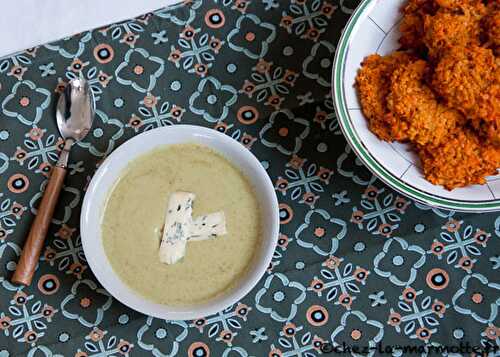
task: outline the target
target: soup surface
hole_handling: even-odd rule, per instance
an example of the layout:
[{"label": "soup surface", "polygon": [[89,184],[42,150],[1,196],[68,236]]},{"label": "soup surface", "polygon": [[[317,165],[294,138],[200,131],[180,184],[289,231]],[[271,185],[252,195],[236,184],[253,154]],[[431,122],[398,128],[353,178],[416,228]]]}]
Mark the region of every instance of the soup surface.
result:
[{"label": "soup surface", "polygon": [[[172,305],[187,305],[206,301],[228,290],[245,272],[259,243],[260,223],[258,204],[251,185],[238,169],[217,153],[206,147],[195,144],[178,144],[163,147],[150,152],[131,162],[110,193],[105,206],[102,224],[102,238],[105,252],[114,270],[127,285],[144,297],[156,303]],[[169,265],[160,262],[158,253],[169,195],[176,191],[186,191],[196,194],[193,210],[193,217],[224,210],[228,234],[210,240],[187,242],[186,254],[180,262]]]}]

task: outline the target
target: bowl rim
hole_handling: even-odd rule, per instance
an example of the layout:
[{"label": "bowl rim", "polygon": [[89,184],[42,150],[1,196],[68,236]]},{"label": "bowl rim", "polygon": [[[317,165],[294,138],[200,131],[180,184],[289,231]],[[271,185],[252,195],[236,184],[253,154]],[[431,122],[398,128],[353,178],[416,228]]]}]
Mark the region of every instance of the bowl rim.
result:
[{"label": "bowl rim", "polygon": [[[272,181],[258,159],[246,148],[242,144],[228,136],[213,129],[195,125],[178,124],[159,128],[144,132],[133,137],[122,144],[111,153],[101,164],[94,174],[87,188],[83,201],[80,217],[80,230],[82,245],[88,264],[96,279],[111,296],[125,305],[144,314],[168,320],[192,320],[213,314],[223,310],[243,299],[257,284],[264,275],[272,259],[278,238],[280,225],[278,200]],[[269,227],[264,228],[264,232],[261,236],[262,242],[259,256],[253,258],[249,271],[245,275],[228,294],[224,294],[202,303],[189,306],[172,306],[155,303],[147,299],[128,286],[111,267],[104,251],[101,238],[91,236],[90,222],[88,218],[92,211],[99,211],[93,215],[102,216],[102,211],[96,209],[93,205],[96,187],[110,165],[130,149],[151,137],[160,135],[168,138],[177,135],[182,138],[173,143],[171,139],[166,139],[164,143],[144,150],[126,161],[127,163],[157,147],[192,142],[195,137],[202,137],[217,143],[225,148],[229,148],[243,157],[252,173],[253,178],[249,176],[249,180],[255,188],[264,191],[259,195],[259,203],[262,211],[270,212]],[[199,144],[207,146],[221,155],[238,168],[242,170],[242,166],[225,155],[224,149],[215,148],[205,142]],[[94,249],[101,249],[104,261],[98,260],[90,253]],[[100,268],[101,264],[106,264],[110,267],[107,274]],[[119,286],[110,284],[110,279],[117,281]],[[128,291],[126,295],[117,292],[124,289]],[[108,193],[112,185],[110,183],[106,189]],[[259,187],[254,186],[259,181]],[[142,304],[136,303],[140,300]],[[117,170],[121,172],[123,168]]]},{"label": "bowl rim", "polygon": [[494,212],[500,210],[500,199],[486,201],[471,201],[446,198],[435,195],[415,187],[401,180],[388,171],[384,166],[375,159],[358,135],[350,118],[345,100],[343,79],[346,65],[346,60],[351,40],[351,36],[356,29],[360,20],[364,20],[370,10],[377,5],[381,6],[377,0],[363,0],[353,12],[344,29],[337,45],[334,59],[334,63],[332,67],[331,93],[334,103],[335,110],[339,125],[349,145],[364,165],[378,178],[387,185],[398,192],[416,201],[435,208],[458,211],[459,212]]}]

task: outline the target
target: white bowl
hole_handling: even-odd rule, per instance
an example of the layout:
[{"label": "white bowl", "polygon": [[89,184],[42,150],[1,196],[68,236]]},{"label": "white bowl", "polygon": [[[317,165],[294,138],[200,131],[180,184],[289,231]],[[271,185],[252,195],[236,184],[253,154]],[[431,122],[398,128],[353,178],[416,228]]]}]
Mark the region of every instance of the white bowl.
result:
[{"label": "white bowl", "polygon": [[[277,241],[279,230],[279,213],[278,202],[272,182],[261,164],[251,152],[238,142],[215,130],[197,126],[185,125],[176,125],[151,130],[134,137],[115,150],[101,165],[92,179],[85,195],[81,215],[81,238],[87,261],[96,278],[110,294],[122,303],[133,309],[148,315],[171,320],[184,320],[200,318],[222,310],[242,299],[257,283],[264,274],[271,260]],[[104,251],[101,233],[101,223],[105,201],[110,190],[128,164],[137,157],[157,147],[177,143],[194,142],[208,147],[221,154],[243,173],[254,187],[261,210],[262,241],[248,271],[231,291],[202,304],[188,307],[169,306],[152,302],[141,296],[125,284],[113,270]]]},{"label": "white bowl", "polygon": [[337,46],[332,76],[332,95],[334,99],[337,116],[340,126],[347,140],[359,158],[375,175],[392,188],[417,201],[435,207],[458,211],[475,212],[500,211],[500,175],[489,177],[485,185],[474,185],[449,191],[440,186],[432,184],[425,179],[417,156],[408,145],[399,143],[388,143],[380,140],[369,130],[366,119],[363,115],[354,84],[356,74],[364,57],[374,53],[385,55],[399,48],[398,40],[400,35],[398,26],[402,17],[399,10],[408,0],[363,0],[354,12],[345,27]]}]

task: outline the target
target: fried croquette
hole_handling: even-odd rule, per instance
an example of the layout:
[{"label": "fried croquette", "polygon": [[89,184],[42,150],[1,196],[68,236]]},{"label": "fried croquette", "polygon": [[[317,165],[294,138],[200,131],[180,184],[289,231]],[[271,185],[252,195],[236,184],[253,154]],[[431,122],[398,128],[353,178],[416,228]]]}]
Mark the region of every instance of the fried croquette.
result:
[{"label": "fried croquette", "polygon": [[408,142],[415,149],[421,160],[424,174],[427,180],[448,190],[474,184],[484,184],[487,176],[496,174],[500,166],[500,57],[500,0],[409,0],[402,9],[403,17],[399,27],[401,34],[399,51],[384,57],[377,55],[368,56],[362,63],[356,81],[363,112],[369,121],[370,130],[382,140]]},{"label": "fried croquette", "polygon": [[385,120],[388,113],[386,98],[389,92],[390,80],[392,73],[398,64],[410,62],[411,56],[403,52],[395,52],[391,55],[382,57],[376,54],[365,58],[362,64],[362,68],[359,72],[356,78],[356,84],[359,89],[361,103],[364,115],[368,118],[370,130],[380,138],[380,139],[390,141],[394,140],[390,134],[391,129],[389,125]]},{"label": "fried croquette", "polygon": [[448,50],[456,46],[462,47],[479,44],[479,38],[481,31],[481,20],[486,12],[486,7],[479,1],[455,1],[449,0],[440,2],[446,3],[447,7],[443,7],[438,10],[435,15],[425,15],[423,29],[424,34],[423,41],[431,58],[437,58]]},{"label": "fried croquette", "polygon": [[448,106],[455,108],[463,113],[481,133],[494,143],[500,144],[500,62],[489,48],[476,46],[466,48],[456,47],[449,50],[440,60],[436,66],[432,82],[433,88],[441,95]]},{"label": "fried croquette", "polygon": [[387,97],[387,106],[390,112],[388,116],[392,119],[385,121],[391,123],[391,134],[394,139],[400,141],[410,141],[418,145],[438,145],[447,137],[448,132],[466,120],[458,112],[438,102],[437,98],[432,90],[426,85],[424,80],[430,69],[425,61],[417,60],[407,65],[400,65],[394,71],[391,77],[390,91]]},{"label": "fried croquette", "polygon": [[474,132],[466,129],[457,129],[441,145],[431,148],[427,146],[421,147],[417,149],[426,179],[432,183],[437,185],[441,185],[450,190],[454,188],[475,184],[482,184],[486,183],[485,176],[495,175],[500,164],[500,149],[493,146],[484,146]]}]

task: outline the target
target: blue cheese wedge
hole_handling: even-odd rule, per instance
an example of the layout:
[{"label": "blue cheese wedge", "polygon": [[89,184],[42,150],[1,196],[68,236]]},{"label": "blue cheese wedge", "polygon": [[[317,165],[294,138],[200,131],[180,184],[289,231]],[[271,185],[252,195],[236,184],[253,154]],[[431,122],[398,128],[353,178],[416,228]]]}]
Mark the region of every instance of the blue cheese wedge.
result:
[{"label": "blue cheese wedge", "polygon": [[210,239],[223,235],[227,234],[226,226],[226,222],[224,212],[221,211],[210,214],[201,216],[193,220],[190,226],[189,231],[189,236],[188,241],[198,241]]},{"label": "blue cheese wedge", "polygon": [[192,220],[192,208],[195,197],[194,193],[184,192],[175,192],[170,197],[168,202],[164,228],[159,251],[159,258],[162,263],[173,264],[179,261],[185,254],[187,240],[189,236],[189,231]]}]

